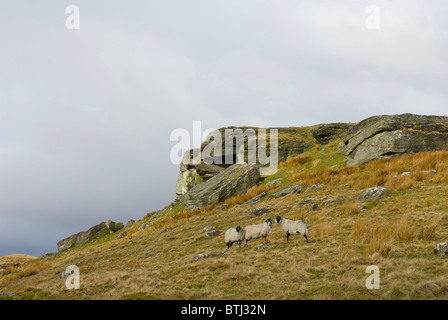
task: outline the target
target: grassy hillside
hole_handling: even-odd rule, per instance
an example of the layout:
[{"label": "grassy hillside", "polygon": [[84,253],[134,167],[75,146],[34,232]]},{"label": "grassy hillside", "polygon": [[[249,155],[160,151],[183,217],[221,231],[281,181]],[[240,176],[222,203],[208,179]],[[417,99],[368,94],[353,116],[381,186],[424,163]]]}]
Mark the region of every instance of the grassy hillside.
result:
[{"label": "grassy hillside", "polygon": [[[337,148],[340,139],[324,146],[317,145],[307,153],[283,163],[276,174],[265,179],[261,185],[253,188],[245,195],[226,200],[230,207],[226,212],[212,207],[188,213],[177,203],[167,207],[150,228],[143,229],[139,226],[154,217],[149,214],[129,228],[126,237],[116,239],[117,233],[90,244],[54,256],[44,257],[7,271],[0,278],[0,292],[18,293],[25,299],[448,299],[448,259],[436,256],[432,251],[436,243],[448,241],[448,152],[423,153],[376,161],[360,166],[344,168],[345,158]],[[232,226],[258,223],[278,215],[292,219],[302,219],[308,222],[310,243],[305,243],[302,236],[292,237],[288,243],[277,224],[268,238],[270,246],[261,250],[257,248],[261,241],[255,240],[249,242],[249,248],[233,248],[221,255],[199,260],[192,259],[198,254],[225,252],[224,231]],[[56,280],[66,267],[79,262],[81,290],[66,290],[65,279]],[[381,199],[361,204],[355,200],[366,188],[382,185],[392,191]],[[299,183],[309,187],[314,184],[325,184],[325,187],[275,199],[269,195],[282,188]],[[364,284],[368,276],[366,269],[370,264],[380,267],[380,290],[368,290]],[[259,205],[271,210],[262,217],[249,217],[246,212]],[[222,231],[220,236],[205,238],[203,227],[211,225]],[[266,190],[268,195],[255,205],[244,204],[246,200]],[[310,212],[310,204],[296,206],[303,200],[311,200],[320,207]],[[281,184],[265,187],[267,182],[283,177]],[[144,256],[151,249],[155,253]],[[414,173],[401,175],[404,171]]]},{"label": "grassy hillside", "polygon": [[14,255],[9,255],[0,257],[0,265],[10,263],[16,263],[21,264],[28,261],[35,259],[36,259],[36,257],[28,255],[22,254],[12,254]]}]

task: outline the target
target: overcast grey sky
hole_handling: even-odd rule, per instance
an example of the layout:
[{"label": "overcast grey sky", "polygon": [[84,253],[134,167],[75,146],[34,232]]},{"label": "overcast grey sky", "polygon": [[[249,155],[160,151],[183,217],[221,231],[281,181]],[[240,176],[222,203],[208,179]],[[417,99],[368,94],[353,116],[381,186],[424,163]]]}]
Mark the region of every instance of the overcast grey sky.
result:
[{"label": "overcast grey sky", "polygon": [[[146,213],[163,207],[174,199],[178,167],[170,162],[170,132],[178,127],[191,131],[194,119],[202,121],[203,129],[232,125],[279,126],[300,126],[332,122],[356,122],[373,115],[404,113],[447,115],[448,2],[444,1],[396,1],[200,0],[116,1],[106,0],[40,1],[1,0],[0,8],[0,255],[19,253],[38,255],[57,251],[56,241],[108,219],[125,222],[130,219],[140,220]],[[65,25],[67,5],[77,5],[80,10],[80,30],[68,30]],[[367,5],[376,5],[380,10],[380,29],[366,29]]]}]

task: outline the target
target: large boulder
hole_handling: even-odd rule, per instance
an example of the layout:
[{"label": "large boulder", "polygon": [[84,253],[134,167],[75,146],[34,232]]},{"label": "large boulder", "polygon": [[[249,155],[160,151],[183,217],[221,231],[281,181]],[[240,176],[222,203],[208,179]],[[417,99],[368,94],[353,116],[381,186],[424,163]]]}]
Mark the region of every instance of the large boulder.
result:
[{"label": "large boulder", "polygon": [[258,165],[244,164],[235,164],[222,171],[212,178],[202,183],[197,185],[184,194],[179,196],[179,200],[187,211],[198,210],[206,206],[219,203],[230,197],[247,192],[252,187],[258,184],[260,180],[260,173]]},{"label": "large boulder", "polygon": [[360,122],[349,130],[344,139],[345,149],[343,153],[348,156],[347,162],[347,166],[361,164],[376,159],[385,158],[410,153],[441,150],[448,150],[448,117],[444,116],[428,116],[409,114],[402,114],[400,115],[384,115],[371,117]]},{"label": "large boulder", "polygon": [[106,235],[110,234],[122,229],[124,226],[122,222],[118,223],[108,220],[92,227],[89,230],[77,233],[58,242],[57,244],[59,253],[60,252],[67,250],[76,246],[82,245]]}]

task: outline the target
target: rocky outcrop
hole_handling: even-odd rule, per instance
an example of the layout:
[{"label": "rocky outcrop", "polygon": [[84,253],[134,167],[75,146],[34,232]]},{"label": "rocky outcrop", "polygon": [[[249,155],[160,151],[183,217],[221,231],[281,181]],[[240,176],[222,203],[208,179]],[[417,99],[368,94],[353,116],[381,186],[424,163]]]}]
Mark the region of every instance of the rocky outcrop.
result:
[{"label": "rocky outcrop", "polygon": [[353,125],[345,123],[332,123],[330,124],[323,124],[316,128],[311,130],[311,133],[314,139],[320,144],[327,144],[334,139],[343,138],[347,132]]},{"label": "rocky outcrop", "polygon": [[276,185],[282,182],[283,180],[283,178],[279,178],[275,179],[271,181],[269,181],[268,184],[267,182],[265,186],[268,187]]},{"label": "rocky outcrop", "polygon": [[275,198],[277,198],[292,194],[298,194],[304,191],[305,189],[306,188],[302,185],[292,185],[294,186],[287,187],[282,189],[278,191],[271,195]]},{"label": "rocky outcrop", "polygon": [[267,209],[263,207],[252,208],[248,213],[248,215],[255,216],[261,216],[266,213],[267,213],[271,212]]},{"label": "rocky outcrop", "polygon": [[428,116],[409,114],[403,114],[399,115],[388,115],[376,116],[363,120],[349,130],[344,139],[345,149],[343,153],[348,156],[347,162],[347,166],[365,163],[371,160],[412,153],[441,150],[448,150],[448,117],[444,116]]},{"label": "rocky outcrop", "polygon": [[216,206],[216,210],[224,211],[229,209],[231,207],[227,204],[222,204],[224,205],[221,205],[217,207]]},{"label": "rocky outcrop", "polygon": [[391,190],[389,190],[381,186],[377,186],[368,189],[364,191],[361,195],[356,198],[357,201],[362,201],[373,200],[381,198]]},{"label": "rocky outcrop", "polygon": [[203,253],[199,254],[196,256],[191,259],[193,260],[200,260],[209,258],[214,257],[221,255],[225,253],[225,251],[220,251],[222,252],[214,253]]},{"label": "rocky outcrop", "polygon": [[198,210],[206,206],[219,203],[230,197],[246,192],[253,186],[258,184],[260,180],[260,174],[258,165],[244,164],[235,164],[230,167],[223,171],[222,171],[212,178],[194,187],[184,194],[178,197],[179,200],[187,211]]},{"label": "rocky outcrop", "polygon": [[135,220],[131,220],[133,219],[130,220],[126,223],[125,228],[127,228],[131,226],[135,223]]},{"label": "rocky outcrop", "polygon": [[[201,160],[200,163],[193,164],[190,160],[194,158],[196,148],[186,152],[184,156],[184,160],[180,166],[180,171],[176,185],[176,195],[182,195],[195,186],[208,180],[237,162],[235,147],[226,155],[226,140],[233,136],[225,134],[226,129],[233,130],[238,128],[230,127],[218,129],[221,140],[222,155],[212,155],[213,157]],[[250,139],[256,139],[255,150],[257,155],[259,150],[260,142],[265,142],[268,149],[270,145],[270,130],[274,129],[278,130],[278,162],[286,161],[288,158],[296,156],[303,153],[312,147],[317,142],[309,131],[302,128],[272,128],[266,129],[266,135],[265,140],[258,136],[258,132],[259,128],[241,127],[243,133],[249,130],[254,130],[256,134],[255,138]],[[248,162],[249,146],[249,137],[244,137],[244,149],[242,153],[244,156],[244,161]],[[201,154],[207,146],[213,139],[207,138],[200,148]],[[256,164],[262,166],[257,156]]]},{"label": "rocky outcrop", "polygon": [[73,235],[62,240],[57,243],[58,251],[61,252],[67,250],[76,246],[82,245],[99,238],[106,235],[113,233],[124,228],[123,223],[117,223],[110,220],[94,226],[88,230]]},{"label": "rocky outcrop", "polygon": [[188,164],[182,163],[180,166],[180,171],[176,185],[176,194],[181,195],[200,183],[204,182],[211,178],[220,172],[231,166],[231,164],[211,164],[201,163],[196,165],[192,164]]},{"label": "rocky outcrop", "polygon": [[262,198],[268,194],[265,192],[263,192],[245,202],[245,204],[253,204],[258,203],[261,199]]},{"label": "rocky outcrop", "polygon": [[326,184],[315,184],[311,186],[308,188],[308,192],[309,191],[316,189],[326,188]]}]

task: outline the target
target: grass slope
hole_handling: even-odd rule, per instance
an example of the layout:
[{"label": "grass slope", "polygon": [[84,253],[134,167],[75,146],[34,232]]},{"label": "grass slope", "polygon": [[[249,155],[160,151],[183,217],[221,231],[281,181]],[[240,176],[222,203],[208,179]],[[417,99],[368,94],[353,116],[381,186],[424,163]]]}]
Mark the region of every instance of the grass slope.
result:
[{"label": "grass slope", "polygon": [[1,264],[12,263],[19,263],[19,264],[35,259],[37,259],[38,258],[33,256],[22,254],[12,254],[14,255],[9,255],[0,257],[0,266]]},{"label": "grass slope", "polygon": [[[213,206],[199,211],[187,213],[178,202],[168,206],[149,228],[143,229],[139,226],[155,217],[151,213],[127,229],[128,234],[121,239],[115,239],[118,233],[67,252],[29,262],[0,276],[0,291],[21,294],[24,299],[448,299],[447,259],[438,257],[432,252],[436,243],[448,241],[448,152],[424,153],[377,161],[350,168],[344,168],[345,158],[337,148],[338,140],[324,146],[317,145],[305,154],[283,163],[276,174],[265,179],[261,185],[253,188],[245,195],[226,200],[230,207],[227,211],[218,210]],[[271,246],[258,251],[259,240],[250,241],[249,248],[233,248],[221,255],[201,260],[193,260],[199,253],[215,253],[225,250],[223,235],[226,229],[232,226],[253,224],[278,215],[292,219],[302,219],[308,222],[310,243],[305,243],[302,237],[291,237],[288,243],[277,224],[268,238]],[[66,290],[64,280],[56,280],[68,265],[79,263],[81,277],[80,290]],[[377,185],[387,186],[391,191],[384,198],[365,203],[363,207],[354,199],[365,189]],[[309,186],[323,182],[327,187],[275,199],[269,195],[282,188],[298,183]],[[365,283],[367,278],[366,269],[370,264],[380,267],[380,290],[367,290]],[[271,211],[262,217],[250,217],[246,213],[255,206],[264,206]],[[220,236],[209,238],[205,237],[203,227],[211,225],[222,231]],[[251,197],[266,190],[268,195],[255,205],[243,204]],[[309,211],[310,204],[300,207],[296,205],[303,200],[311,200],[319,205],[319,210]],[[282,183],[266,188],[266,182],[283,177]],[[340,204],[329,201],[344,197]],[[414,173],[400,175],[408,170]],[[144,255],[154,249],[154,254]]]}]

